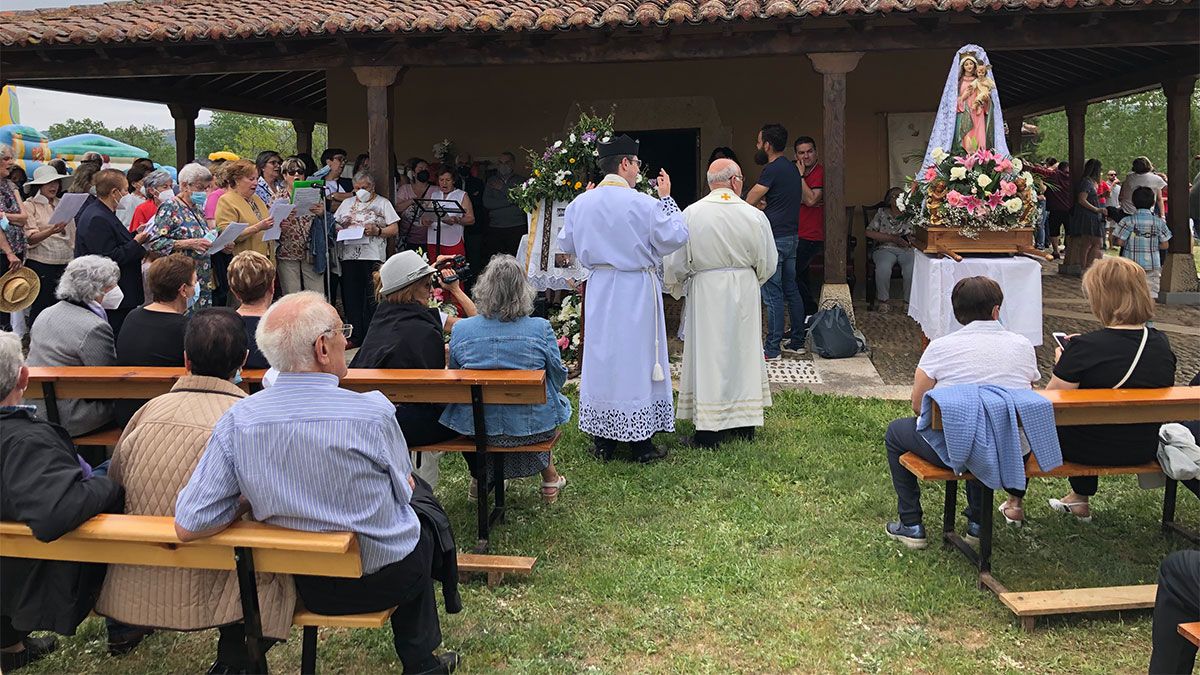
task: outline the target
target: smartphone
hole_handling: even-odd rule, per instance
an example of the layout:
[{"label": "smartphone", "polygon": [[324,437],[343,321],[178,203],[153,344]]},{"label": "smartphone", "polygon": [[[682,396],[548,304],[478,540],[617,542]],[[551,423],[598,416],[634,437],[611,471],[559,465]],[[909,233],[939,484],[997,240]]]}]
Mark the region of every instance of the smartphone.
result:
[{"label": "smartphone", "polygon": [[1053,338],[1061,349],[1066,349],[1068,345],[1069,339],[1066,333],[1060,332],[1053,332],[1052,335]]}]

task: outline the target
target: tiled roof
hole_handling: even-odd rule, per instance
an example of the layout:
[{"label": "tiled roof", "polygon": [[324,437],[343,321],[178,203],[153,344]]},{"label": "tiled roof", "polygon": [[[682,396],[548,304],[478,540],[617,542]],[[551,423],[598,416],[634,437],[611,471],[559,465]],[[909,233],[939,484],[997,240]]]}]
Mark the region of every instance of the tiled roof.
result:
[{"label": "tiled roof", "polygon": [[965,12],[1181,4],[1191,0],[340,0],[330,3],[295,0],[145,0],[76,7],[0,13],[0,46],[23,46],[180,41],[265,39],[284,37],[314,37],[361,33],[422,33],[434,31],[549,31],[783,19],[827,15],[866,15],[896,12]]}]

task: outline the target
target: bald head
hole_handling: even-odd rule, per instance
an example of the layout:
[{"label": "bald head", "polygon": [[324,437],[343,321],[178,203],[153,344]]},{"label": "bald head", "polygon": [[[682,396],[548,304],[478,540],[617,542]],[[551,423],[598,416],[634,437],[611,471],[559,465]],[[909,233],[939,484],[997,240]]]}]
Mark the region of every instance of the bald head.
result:
[{"label": "bald head", "polygon": [[335,309],[318,293],[307,291],[286,295],[269,308],[260,321],[256,331],[256,343],[271,365],[281,372],[329,372],[322,362],[328,347],[324,338],[331,338],[335,332],[340,340],[341,320]]},{"label": "bald head", "polygon": [[714,161],[709,167],[707,173],[707,181],[710,189],[724,188],[738,190],[731,184],[736,180],[741,180],[741,170],[737,163],[731,159],[726,158],[722,158]]}]

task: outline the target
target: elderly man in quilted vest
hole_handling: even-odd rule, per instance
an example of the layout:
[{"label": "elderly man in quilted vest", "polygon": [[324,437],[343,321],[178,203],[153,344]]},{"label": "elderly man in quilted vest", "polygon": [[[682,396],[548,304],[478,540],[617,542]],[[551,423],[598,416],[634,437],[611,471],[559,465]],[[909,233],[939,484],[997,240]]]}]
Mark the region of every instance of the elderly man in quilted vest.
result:
[{"label": "elderly man in quilted vest", "polygon": [[[108,475],[126,489],[126,514],[173,516],[178,493],[187,483],[204,453],[213,427],[225,412],[247,395],[235,385],[248,352],[246,335],[240,317],[228,308],[212,308],[199,311],[188,324],[184,342],[184,362],[189,374],[179,379],[170,392],[148,402],[133,416],[115,450]],[[210,672],[249,672],[237,579],[233,572],[122,565],[110,565],[96,608],[98,613],[126,623],[183,631],[219,627],[217,658]],[[289,633],[296,600],[295,586],[288,575],[258,574],[258,588],[264,636],[285,640]]]}]

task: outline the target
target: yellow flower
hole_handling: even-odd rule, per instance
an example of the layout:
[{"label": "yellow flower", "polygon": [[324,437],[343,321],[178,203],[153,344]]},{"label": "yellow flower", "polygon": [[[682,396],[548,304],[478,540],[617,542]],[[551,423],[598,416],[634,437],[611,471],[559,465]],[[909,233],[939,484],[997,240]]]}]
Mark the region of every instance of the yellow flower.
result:
[{"label": "yellow flower", "polygon": [[536,177],[540,177],[540,171],[536,169],[534,171],[534,176]]},{"label": "yellow flower", "polygon": [[576,163],[576,159],[572,157],[572,158],[569,159],[569,163],[572,164]]},{"label": "yellow flower", "polygon": [[582,183],[578,181],[574,184],[574,189],[579,189],[582,187]]}]

